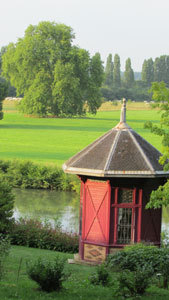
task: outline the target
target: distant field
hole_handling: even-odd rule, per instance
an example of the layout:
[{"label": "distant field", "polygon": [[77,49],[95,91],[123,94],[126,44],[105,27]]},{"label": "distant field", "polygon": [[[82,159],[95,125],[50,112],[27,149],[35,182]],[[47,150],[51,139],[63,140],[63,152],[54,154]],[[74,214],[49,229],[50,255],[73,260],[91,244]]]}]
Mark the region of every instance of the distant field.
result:
[{"label": "distant field", "polygon": [[[143,102],[139,102],[129,101],[128,100],[127,105],[128,110],[150,110],[152,109],[151,104],[152,103],[145,102],[147,101]],[[106,102],[102,104],[98,111],[103,111],[120,110],[121,108],[121,101],[112,101],[114,102],[108,101],[110,102]]]},{"label": "distant field", "polygon": [[[63,162],[113,127],[119,122],[120,115],[120,111],[116,109],[104,111],[104,106],[95,116],[89,115],[85,118],[27,118],[17,112],[14,102],[8,101],[10,103],[4,102],[4,119],[0,121],[0,135],[1,139],[0,154],[0,159],[12,159],[16,158],[23,159],[29,159],[37,162],[50,163],[55,163],[61,166]],[[150,120],[154,122],[159,123],[160,116],[158,112],[147,107],[145,103],[133,103],[136,108],[130,110],[130,104],[127,105],[127,123],[142,136],[161,151],[161,139],[147,130],[143,128],[145,121]],[[143,111],[141,110],[144,104],[146,106]]]}]

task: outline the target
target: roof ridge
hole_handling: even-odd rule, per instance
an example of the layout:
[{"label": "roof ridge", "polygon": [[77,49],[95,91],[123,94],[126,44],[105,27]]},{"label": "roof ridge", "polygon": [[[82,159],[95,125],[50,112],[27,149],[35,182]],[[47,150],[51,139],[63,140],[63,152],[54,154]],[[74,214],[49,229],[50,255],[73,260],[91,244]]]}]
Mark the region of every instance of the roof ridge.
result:
[{"label": "roof ridge", "polygon": [[162,153],[154,146],[149,142],[146,140],[144,138],[131,128],[132,131],[134,131],[134,133],[141,137],[143,140],[147,142],[147,144],[149,144],[153,149],[154,147],[154,150],[158,151],[162,156]]},{"label": "roof ridge", "polygon": [[144,153],[135,137],[131,132],[131,130],[128,130],[129,133],[131,137],[137,148],[146,162],[149,167],[150,167],[151,171],[155,172],[154,168],[153,167],[146,154]]},{"label": "roof ridge", "polygon": [[103,170],[105,171],[107,170],[109,166],[115,151],[116,147],[117,144],[121,133],[121,131],[118,131],[116,135],[113,143],[109,152],[108,158],[105,164],[105,166]]},{"label": "roof ridge", "polygon": [[[83,151],[85,152],[79,157],[81,158],[77,158],[72,164],[72,166],[76,163],[81,159],[82,159],[84,155],[85,155],[94,148],[94,147],[108,136],[110,135],[113,130],[113,128],[111,129],[106,133],[102,136],[97,139],[93,142],[88,145],[76,154],[70,159],[72,159],[78,154],[79,154]],[[85,149],[87,148],[89,148],[86,152]],[[95,145],[92,145],[93,144]]]}]

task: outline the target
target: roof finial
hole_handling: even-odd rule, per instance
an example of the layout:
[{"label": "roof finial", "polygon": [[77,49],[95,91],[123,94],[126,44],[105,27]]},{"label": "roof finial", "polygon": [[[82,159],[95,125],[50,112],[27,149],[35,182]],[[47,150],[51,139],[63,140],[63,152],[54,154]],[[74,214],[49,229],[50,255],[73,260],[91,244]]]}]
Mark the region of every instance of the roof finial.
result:
[{"label": "roof finial", "polygon": [[126,123],[126,100],[127,99],[123,98],[123,105],[121,109],[120,123]]}]

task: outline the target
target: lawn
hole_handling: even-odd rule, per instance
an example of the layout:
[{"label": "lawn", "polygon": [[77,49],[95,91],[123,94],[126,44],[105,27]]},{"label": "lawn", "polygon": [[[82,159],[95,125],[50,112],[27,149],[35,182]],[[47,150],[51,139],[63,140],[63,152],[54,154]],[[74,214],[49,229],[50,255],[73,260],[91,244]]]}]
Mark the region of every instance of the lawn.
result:
[{"label": "lawn", "polygon": [[[67,263],[67,259],[73,256],[68,254],[59,253],[60,257],[64,257],[66,260],[66,264],[65,268],[69,275],[63,286],[63,290],[58,293],[56,292],[49,293],[43,292],[39,289],[37,284],[28,278],[26,271],[26,262],[33,260],[35,261],[38,257],[42,257],[50,260],[55,258],[56,252],[52,251],[36,249],[18,246],[13,246],[7,259],[6,264],[6,273],[5,277],[0,283],[0,299],[7,300],[30,300],[30,299],[34,300],[38,299],[45,300],[49,299],[68,300],[91,300],[95,299],[100,300],[104,299],[105,300],[121,299],[114,295],[115,285],[112,283],[109,287],[95,286],[89,283],[89,277],[90,275],[96,268],[92,266],[75,265],[71,265]],[[145,295],[138,299],[147,300],[165,300],[169,299],[169,291],[157,288],[158,287],[150,287]],[[111,275],[114,282],[118,274],[117,273]]]},{"label": "lawn", "polygon": [[[115,109],[107,111],[105,106],[93,116],[88,114],[85,118],[33,118],[25,117],[17,112],[13,104],[4,103],[4,119],[0,121],[0,134],[1,138],[0,157],[2,159],[29,159],[37,162],[41,162],[46,164],[55,163],[60,166],[64,163],[63,162],[112,128],[119,122],[120,115],[120,111],[114,106]],[[132,107],[129,103],[127,114],[127,123],[136,131],[154,146],[161,151],[161,139],[144,128],[144,122],[150,120],[154,122],[159,123],[160,116],[158,111],[152,110],[143,103],[141,104],[134,103]]]}]

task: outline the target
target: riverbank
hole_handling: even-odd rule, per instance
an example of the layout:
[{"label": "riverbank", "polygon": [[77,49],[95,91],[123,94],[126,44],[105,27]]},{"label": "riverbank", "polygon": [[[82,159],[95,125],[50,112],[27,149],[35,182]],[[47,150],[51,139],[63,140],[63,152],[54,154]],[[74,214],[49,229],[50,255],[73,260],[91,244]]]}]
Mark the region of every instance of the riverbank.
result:
[{"label": "riverbank", "polygon": [[[0,283],[0,299],[6,300],[8,299],[31,300],[29,299],[40,300],[56,299],[59,300],[80,300],[78,299],[87,300],[95,299],[100,300],[104,298],[104,300],[117,299],[121,299],[114,295],[116,284],[105,287],[98,285],[92,285],[89,280],[90,275],[97,269],[93,266],[71,265],[67,263],[68,258],[72,258],[74,256],[70,254],[57,253],[53,251],[36,249],[17,246],[12,246],[10,253],[6,261],[6,275]],[[66,260],[65,270],[69,274],[68,278],[63,285],[63,291],[49,293],[43,292],[38,288],[37,284],[29,279],[26,272],[26,264],[30,261],[36,261],[40,257],[44,258],[47,260],[53,260],[57,255]],[[147,290],[145,295],[140,297],[141,300],[152,300],[156,299],[161,300],[165,300],[169,299],[169,291],[152,286]],[[116,283],[117,273],[112,273],[112,279]]]},{"label": "riverbank", "polygon": [[30,161],[26,160],[10,160],[8,161],[4,160],[0,160],[0,176],[9,181],[13,188],[39,189],[59,190],[64,191],[74,191],[78,193],[80,189],[80,182],[77,176],[69,175],[65,174],[61,168],[53,165],[54,166],[47,165],[47,166]]}]

